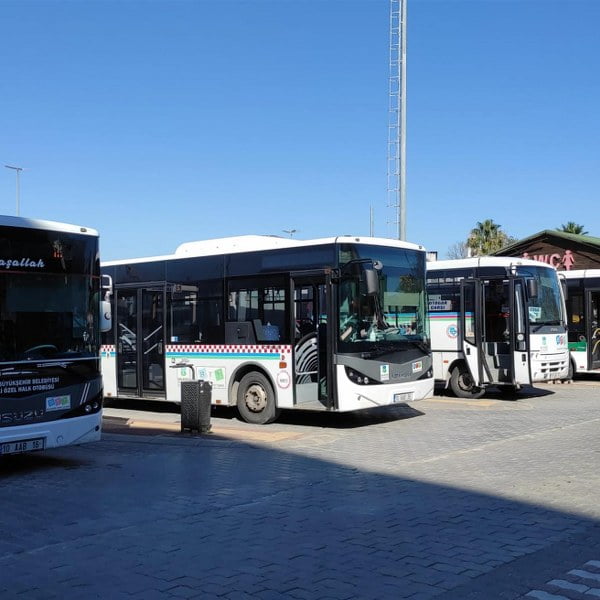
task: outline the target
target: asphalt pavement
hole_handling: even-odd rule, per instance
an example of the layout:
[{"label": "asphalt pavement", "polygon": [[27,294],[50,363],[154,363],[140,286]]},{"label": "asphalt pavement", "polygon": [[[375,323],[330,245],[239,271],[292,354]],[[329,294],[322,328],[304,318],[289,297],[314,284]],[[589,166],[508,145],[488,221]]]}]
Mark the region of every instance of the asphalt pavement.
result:
[{"label": "asphalt pavement", "polygon": [[279,421],[266,427],[241,423],[233,410],[220,409],[212,415],[212,434],[181,433],[179,410],[173,405],[114,403],[106,407],[103,439],[99,443],[7,458],[0,463],[3,492],[0,545],[0,598],[95,598],[364,599],[397,598],[581,600],[600,596],[600,440],[600,382],[596,380],[528,388],[513,402],[494,395],[474,402],[441,396],[407,406],[344,415],[284,412]]}]

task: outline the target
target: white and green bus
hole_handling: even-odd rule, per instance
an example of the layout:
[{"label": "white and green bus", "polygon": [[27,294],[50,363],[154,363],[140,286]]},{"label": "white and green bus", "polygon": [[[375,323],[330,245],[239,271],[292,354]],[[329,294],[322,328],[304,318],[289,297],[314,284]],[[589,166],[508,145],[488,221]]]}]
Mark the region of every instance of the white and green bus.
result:
[{"label": "white and green bus", "polygon": [[565,278],[567,289],[567,303],[569,346],[571,361],[571,368],[573,373],[600,373],[600,269],[564,271],[560,274]]},{"label": "white and green bus", "polygon": [[569,356],[567,344],[565,303],[557,271],[554,267],[537,261],[517,258],[485,256],[481,257],[429,262],[427,266],[427,287],[429,298],[429,313],[435,380],[451,389],[457,397],[478,398],[491,386],[510,396],[523,386],[535,383],[567,379],[569,375]]},{"label": "white and green bus", "polygon": [[212,404],[237,407],[243,420],[254,423],[273,422],[281,409],[352,411],[420,400],[433,394],[433,379],[426,313],[425,269],[426,253],[421,246],[387,239],[342,237],[304,241],[277,237],[252,235],[180,244],[173,255],[105,262],[101,272],[112,279],[114,328],[105,336],[101,354],[106,397],[181,402],[182,381],[203,380],[212,384]]}]

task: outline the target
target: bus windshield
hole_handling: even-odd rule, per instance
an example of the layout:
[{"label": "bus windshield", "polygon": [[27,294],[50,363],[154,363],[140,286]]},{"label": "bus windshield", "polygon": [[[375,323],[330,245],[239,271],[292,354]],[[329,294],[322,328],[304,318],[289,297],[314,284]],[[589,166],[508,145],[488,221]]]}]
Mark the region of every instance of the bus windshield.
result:
[{"label": "bus windshield", "polygon": [[532,279],[537,282],[537,289],[536,296],[529,298],[529,321],[531,325],[539,326],[544,325],[559,325],[565,322],[565,317],[564,313],[559,279],[555,270],[550,268],[525,266],[518,268],[517,275]]},{"label": "bus windshield", "polygon": [[[359,352],[379,349],[392,350],[418,346],[428,342],[428,323],[426,317],[426,296],[424,287],[425,269],[425,253],[413,250],[374,246],[342,246],[340,251],[341,279],[338,296],[338,314],[339,318],[338,347],[341,352]],[[369,290],[366,281],[366,270],[374,270],[377,280],[377,290]]]},{"label": "bus windshield", "polygon": [[95,305],[98,301],[98,278],[74,274],[47,273],[0,272],[0,363],[55,359],[71,359],[94,356],[98,353],[98,312]]}]

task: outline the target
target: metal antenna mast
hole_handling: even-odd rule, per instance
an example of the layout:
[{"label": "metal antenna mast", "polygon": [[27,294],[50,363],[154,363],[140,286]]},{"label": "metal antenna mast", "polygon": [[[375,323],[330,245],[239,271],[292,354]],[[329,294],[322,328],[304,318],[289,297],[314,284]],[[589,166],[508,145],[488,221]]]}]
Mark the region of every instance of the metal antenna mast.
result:
[{"label": "metal antenna mast", "polygon": [[389,89],[388,145],[387,166],[387,193],[388,207],[395,209],[395,219],[391,222],[398,226],[398,239],[406,240],[406,108],[406,26],[407,0],[390,0],[390,28]]}]

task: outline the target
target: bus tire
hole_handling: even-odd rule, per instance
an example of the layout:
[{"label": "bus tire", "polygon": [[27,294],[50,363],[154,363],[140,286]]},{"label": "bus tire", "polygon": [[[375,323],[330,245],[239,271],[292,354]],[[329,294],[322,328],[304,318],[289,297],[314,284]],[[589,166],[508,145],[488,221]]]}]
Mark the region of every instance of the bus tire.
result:
[{"label": "bus tire", "polygon": [[476,386],[469,371],[465,365],[459,364],[452,369],[450,381],[450,387],[455,396],[460,398],[475,399],[480,398],[484,393],[484,389]]},{"label": "bus tire", "polygon": [[566,380],[570,383],[574,378],[575,373],[576,371],[576,367],[573,360],[569,359],[569,366],[567,375]]},{"label": "bus tire", "polygon": [[266,424],[274,421],[279,416],[279,411],[276,406],[274,391],[267,377],[261,373],[254,371],[243,376],[239,384],[237,392],[237,408],[243,420],[249,423],[256,424]]}]

